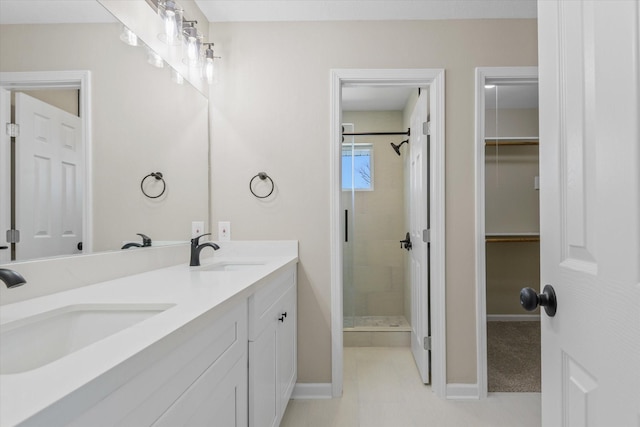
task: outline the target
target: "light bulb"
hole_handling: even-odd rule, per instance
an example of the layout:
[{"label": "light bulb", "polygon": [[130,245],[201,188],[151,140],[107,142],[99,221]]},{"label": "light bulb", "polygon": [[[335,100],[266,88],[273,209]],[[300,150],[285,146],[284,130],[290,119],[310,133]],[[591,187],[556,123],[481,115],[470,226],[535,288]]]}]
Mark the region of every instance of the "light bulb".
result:
[{"label": "light bulb", "polygon": [[209,85],[213,83],[213,59],[211,58],[207,58],[205,64],[205,76]]},{"label": "light bulb", "polygon": [[166,16],[164,21],[165,23],[165,33],[167,41],[175,39],[176,35],[175,16],[175,12],[171,11],[167,11]]},{"label": "light bulb", "polygon": [[212,84],[214,79],[213,80],[214,74],[214,53],[212,47],[214,43],[206,43],[207,48],[205,51],[205,59],[203,69],[203,75],[207,80],[208,84]]},{"label": "light bulb", "polygon": [[202,36],[200,35],[195,27],[191,26],[192,27],[188,27],[184,30],[185,50],[185,57],[183,61],[188,65],[192,67],[199,66],[201,58],[200,59],[202,40]]},{"label": "light bulb", "polygon": [[180,45],[180,37],[182,32],[183,10],[172,0],[158,1],[158,12],[164,22],[164,33],[158,35],[158,38],[169,45]]},{"label": "light bulb", "polygon": [[187,55],[189,60],[191,61],[195,61],[197,57],[197,47],[196,43],[197,39],[194,37],[189,37],[187,43]]}]

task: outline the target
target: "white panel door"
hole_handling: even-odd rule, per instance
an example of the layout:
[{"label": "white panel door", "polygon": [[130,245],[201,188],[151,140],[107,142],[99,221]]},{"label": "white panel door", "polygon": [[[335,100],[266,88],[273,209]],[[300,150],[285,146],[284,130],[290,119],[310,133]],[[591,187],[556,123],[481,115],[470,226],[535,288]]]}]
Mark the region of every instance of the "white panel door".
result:
[{"label": "white panel door", "polygon": [[11,105],[10,92],[4,88],[0,88],[0,123],[2,127],[0,130],[0,264],[9,262],[11,260],[10,253],[10,245],[6,239],[6,231],[10,229],[11,223],[11,163],[10,159],[11,153],[11,139],[9,135],[6,131],[6,125],[11,122]]},{"label": "white panel door", "polygon": [[20,232],[20,241],[16,246],[16,259],[20,260],[75,253],[79,252],[77,245],[82,241],[83,153],[80,118],[22,93],[15,93],[15,118],[20,127],[19,135],[16,139],[16,227]]},{"label": "white panel door", "polygon": [[541,285],[552,284],[557,295],[557,313],[553,318],[542,313],[542,426],[640,426],[640,50],[640,3],[636,1],[552,1],[538,1],[539,45],[541,208]]},{"label": "white panel door", "polygon": [[424,341],[429,335],[429,247],[423,236],[428,227],[428,163],[428,138],[423,131],[423,123],[427,122],[428,110],[428,99],[427,92],[423,91],[419,97],[411,117],[410,138],[409,146],[410,160],[409,188],[410,198],[409,206],[410,234],[412,245],[410,252],[411,310],[411,342],[412,352],[424,383],[429,383],[430,379],[429,359],[429,351],[425,349]]}]

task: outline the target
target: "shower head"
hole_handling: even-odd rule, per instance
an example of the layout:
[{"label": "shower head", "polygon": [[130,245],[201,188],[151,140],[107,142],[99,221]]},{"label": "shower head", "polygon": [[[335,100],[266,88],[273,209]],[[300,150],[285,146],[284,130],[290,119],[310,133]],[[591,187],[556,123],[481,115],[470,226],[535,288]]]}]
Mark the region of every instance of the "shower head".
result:
[{"label": "shower head", "polygon": [[395,143],[390,143],[390,144],[394,150],[398,155],[399,156],[401,155],[400,151],[400,147],[404,144],[409,142],[409,140],[403,140],[399,145],[393,144]]}]

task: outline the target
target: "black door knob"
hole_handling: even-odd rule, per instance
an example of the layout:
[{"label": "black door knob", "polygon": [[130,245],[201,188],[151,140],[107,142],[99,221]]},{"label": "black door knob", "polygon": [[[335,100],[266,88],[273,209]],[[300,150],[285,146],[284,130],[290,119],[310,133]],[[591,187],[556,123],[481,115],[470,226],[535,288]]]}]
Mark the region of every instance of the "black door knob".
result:
[{"label": "black door knob", "polygon": [[539,306],[544,307],[547,315],[551,317],[555,315],[557,307],[557,301],[555,291],[551,285],[545,285],[541,294],[539,294],[533,289],[528,287],[521,290],[520,295],[520,303],[525,310],[529,311],[533,311]]}]

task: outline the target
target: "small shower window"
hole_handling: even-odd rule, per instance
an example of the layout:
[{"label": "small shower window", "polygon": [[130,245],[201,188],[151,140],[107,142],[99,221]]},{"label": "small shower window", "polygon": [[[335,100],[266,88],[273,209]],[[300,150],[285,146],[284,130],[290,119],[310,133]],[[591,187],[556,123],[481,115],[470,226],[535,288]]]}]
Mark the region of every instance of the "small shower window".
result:
[{"label": "small shower window", "polygon": [[359,143],[357,144],[343,144],[342,149],[342,190],[373,191],[373,144],[367,143]]}]

